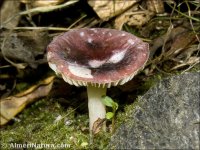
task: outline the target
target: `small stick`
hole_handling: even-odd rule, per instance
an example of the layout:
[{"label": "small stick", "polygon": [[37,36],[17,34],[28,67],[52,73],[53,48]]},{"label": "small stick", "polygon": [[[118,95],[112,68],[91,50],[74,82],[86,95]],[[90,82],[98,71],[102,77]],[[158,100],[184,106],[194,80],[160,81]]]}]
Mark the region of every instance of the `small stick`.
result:
[{"label": "small stick", "polygon": [[49,30],[62,31],[67,31],[70,29],[58,27],[15,27],[14,30]]},{"label": "small stick", "polygon": [[74,1],[69,1],[63,4],[54,6],[49,6],[37,7],[32,9],[26,10],[28,11],[23,11],[9,18],[9,19],[2,23],[1,27],[0,28],[3,28],[4,24],[5,25],[13,19],[17,17],[17,16],[21,16],[33,13],[41,13],[48,12],[63,8],[70,5],[75,3],[79,1],[77,0],[72,0]]}]

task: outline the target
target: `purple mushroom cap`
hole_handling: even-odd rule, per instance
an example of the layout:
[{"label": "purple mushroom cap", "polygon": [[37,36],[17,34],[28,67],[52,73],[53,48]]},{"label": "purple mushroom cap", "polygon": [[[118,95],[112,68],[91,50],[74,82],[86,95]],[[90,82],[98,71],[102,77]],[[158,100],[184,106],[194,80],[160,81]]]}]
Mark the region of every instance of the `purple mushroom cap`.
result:
[{"label": "purple mushroom cap", "polygon": [[49,65],[57,74],[61,75],[66,82],[78,86],[85,86],[89,85],[107,87],[121,85],[131,80],[138,71],[143,68],[148,59],[149,55],[149,48],[148,43],[143,42],[142,40],[131,34],[123,31],[119,31],[114,29],[96,28],[84,28],[70,31],[56,37],[53,40],[48,46],[47,51],[47,57]]}]

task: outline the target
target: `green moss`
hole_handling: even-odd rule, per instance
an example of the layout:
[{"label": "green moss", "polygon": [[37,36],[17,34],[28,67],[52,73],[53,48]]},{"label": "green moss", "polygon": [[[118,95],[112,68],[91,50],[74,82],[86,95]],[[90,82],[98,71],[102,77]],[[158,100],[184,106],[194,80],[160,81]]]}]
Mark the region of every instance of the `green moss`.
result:
[{"label": "green moss", "polygon": [[[1,142],[7,145],[17,143],[15,144],[33,143],[42,144],[40,143],[47,144],[66,144],[70,145],[70,149],[81,149],[85,148],[87,149],[92,146],[89,146],[89,137],[88,118],[88,114],[79,114],[75,115],[75,110],[69,107],[65,108],[58,103],[52,100],[42,99],[44,100],[40,100],[26,108],[23,112],[16,117],[14,123],[11,123],[0,129],[1,130],[1,134],[0,138]],[[96,135],[94,139],[94,143],[92,147],[95,149],[101,149],[107,146],[110,137],[110,133],[101,133]]]}]

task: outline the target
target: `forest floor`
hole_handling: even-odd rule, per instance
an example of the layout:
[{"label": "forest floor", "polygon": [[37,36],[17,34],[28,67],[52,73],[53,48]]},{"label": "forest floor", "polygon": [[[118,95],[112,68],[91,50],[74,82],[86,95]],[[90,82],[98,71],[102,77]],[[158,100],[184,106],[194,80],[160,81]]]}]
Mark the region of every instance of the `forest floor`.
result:
[{"label": "forest floor", "polygon": [[111,121],[107,119],[107,133],[101,131],[94,136],[94,140],[92,145],[90,145],[88,110],[87,105],[87,93],[85,87],[77,87],[67,84],[52,71],[49,67],[46,58],[46,47],[55,36],[73,29],[88,28],[109,28],[121,30],[128,32],[137,36],[150,45],[150,57],[144,69],[129,82],[121,86],[113,87],[109,88],[107,94],[119,104],[119,107],[116,114],[115,125],[116,128],[125,120],[126,112],[133,107],[138,97],[145,93],[149,88],[162,78],[187,72],[200,70],[199,61],[200,41],[199,37],[200,29],[200,5],[198,0],[170,1],[151,1],[147,0],[129,1],[107,1],[105,0],[96,2],[92,0],[73,0],[69,1],[61,0],[56,0],[52,3],[45,1],[30,1],[26,0],[16,1],[7,1],[5,0],[0,2],[1,13],[0,14],[1,19],[0,40],[1,45],[0,58],[0,104],[1,109],[0,114],[1,119],[0,138],[1,144],[0,148],[9,149],[16,148],[14,144],[21,146],[33,143],[42,146],[38,144],[51,144],[46,146],[56,146],[65,149],[106,149],[112,135],[111,130]]}]

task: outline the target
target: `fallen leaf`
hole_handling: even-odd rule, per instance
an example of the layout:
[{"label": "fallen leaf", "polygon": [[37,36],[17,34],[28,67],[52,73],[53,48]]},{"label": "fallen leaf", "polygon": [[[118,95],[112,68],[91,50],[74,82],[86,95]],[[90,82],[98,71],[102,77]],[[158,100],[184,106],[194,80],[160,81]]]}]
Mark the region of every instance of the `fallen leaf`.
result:
[{"label": "fallen leaf", "polygon": [[166,52],[165,57],[173,57],[182,52],[186,47],[192,43],[194,43],[196,41],[196,37],[194,33],[189,31],[185,32],[184,32],[177,35],[173,41],[173,44],[172,42],[170,50]]},{"label": "fallen leaf", "polygon": [[[154,39],[151,43],[150,52],[151,52],[150,54],[150,58],[154,57],[153,56],[159,48],[163,46],[165,42],[168,42],[174,39],[175,39],[175,37],[182,33],[186,32],[188,30],[182,27],[178,27],[176,28],[172,28],[170,33],[169,34],[165,33],[165,34]],[[166,52],[166,49],[165,50]]]},{"label": "fallen leaf", "polygon": [[[6,31],[3,33],[2,34],[3,42],[1,46],[2,48],[2,53],[5,59],[12,64],[17,61],[19,61],[25,64],[28,64],[33,68],[35,68],[42,62],[42,58],[38,60],[36,60],[36,56],[37,58],[40,54],[41,56],[43,55],[47,45],[49,42],[49,38],[47,33],[48,32],[43,30],[39,30],[37,31],[25,31],[21,32],[7,33],[7,31]],[[27,66],[25,65],[25,67],[18,66],[18,68],[23,69]],[[15,63],[15,64],[19,64],[20,63]]]},{"label": "fallen leaf", "polygon": [[94,123],[92,129],[92,131],[93,135],[94,135],[100,132],[103,127],[106,120],[104,117],[104,119],[98,118]]},{"label": "fallen leaf", "polygon": [[128,22],[130,18],[129,19],[129,15],[126,14],[129,13],[130,13],[134,11],[138,11],[139,7],[139,4],[135,3],[137,4],[135,4],[129,9],[123,13],[116,17],[115,22],[114,20],[114,25],[115,29],[122,30],[123,25]]},{"label": "fallen leaf", "polygon": [[[3,5],[1,7],[1,13],[0,11],[1,15],[0,14],[1,18],[1,23],[5,22],[8,19],[14,16],[18,13],[20,12],[20,3],[19,1],[11,0],[4,0]],[[16,17],[12,20],[7,23],[4,27],[4,28],[11,29],[17,26],[19,22],[20,17],[18,17],[20,16]]]},{"label": "fallen leaf", "polygon": [[0,125],[4,125],[15,116],[24,109],[26,105],[31,103],[35,101],[37,99],[41,97],[47,96],[50,91],[51,90],[54,78],[54,76],[51,76],[42,81],[38,84],[31,87],[27,90],[20,93],[16,95],[5,98],[0,101]]},{"label": "fallen leaf", "polygon": [[164,11],[164,4],[163,0],[146,0],[146,4],[148,9],[149,10],[156,13],[164,13],[165,9]]},{"label": "fallen leaf", "polygon": [[123,0],[102,0],[98,1],[98,0],[97,1],[93,0],[89,0],[88,3],[94,10],[99,17],[103,20],[106,21],[115,16],[118,15],[127,9],[131,7],[131,6],[141,0],[133,0],[129,1]]}]

